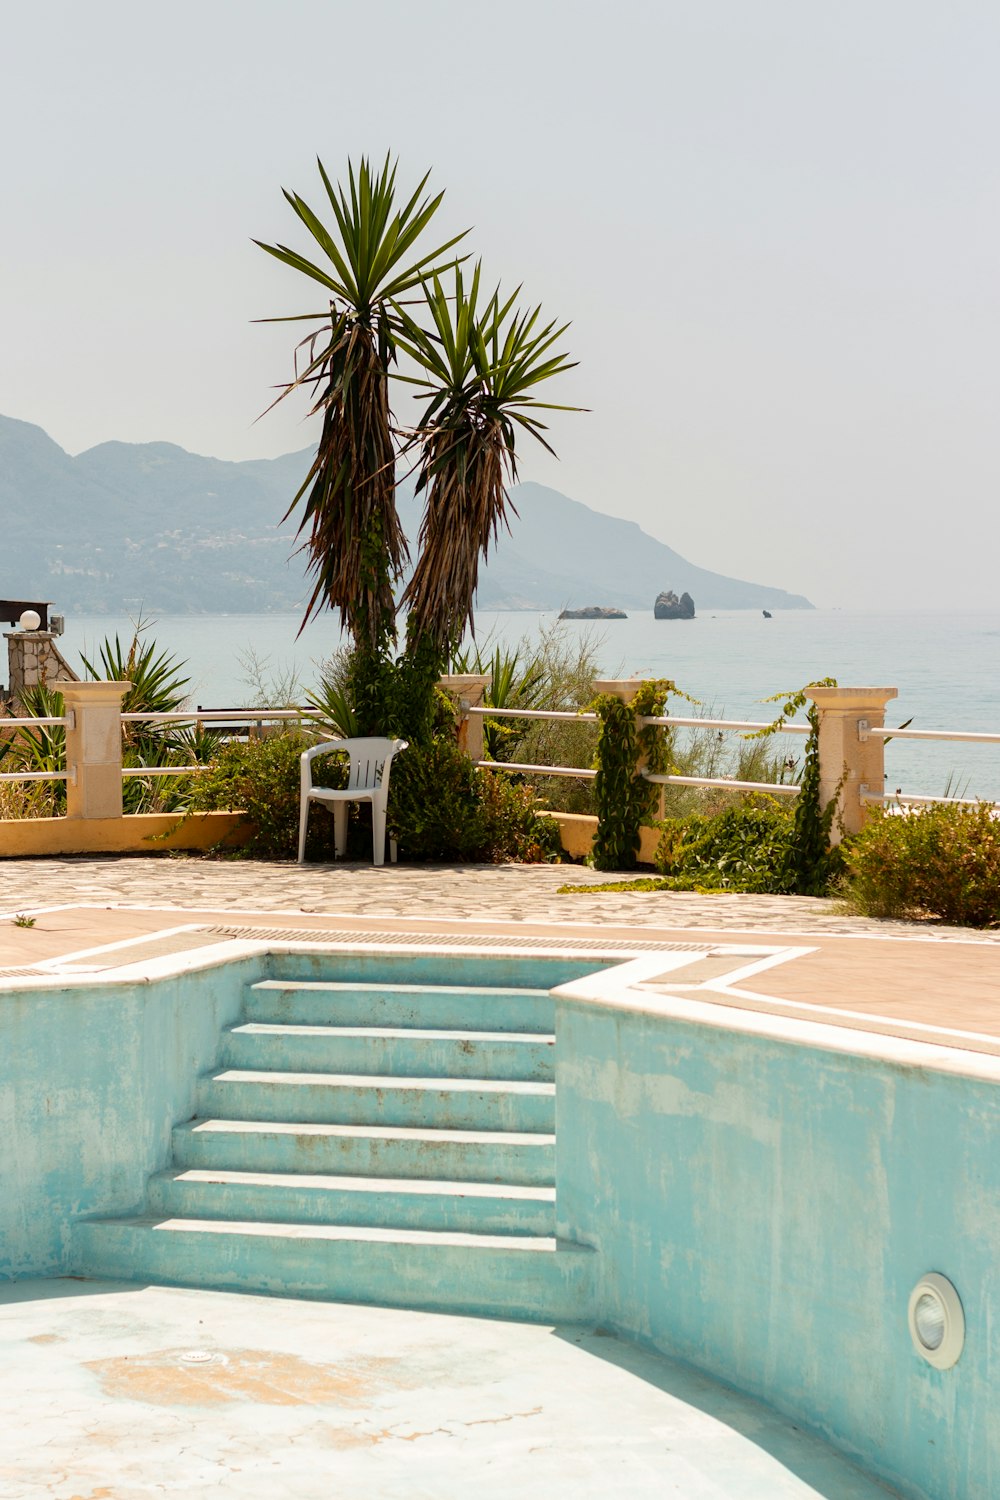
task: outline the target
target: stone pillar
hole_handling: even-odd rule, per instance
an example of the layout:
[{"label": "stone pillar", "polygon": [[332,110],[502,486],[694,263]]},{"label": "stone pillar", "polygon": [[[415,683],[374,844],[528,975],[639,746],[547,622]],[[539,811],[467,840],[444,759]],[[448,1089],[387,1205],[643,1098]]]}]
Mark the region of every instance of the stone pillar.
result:
[{"label": "stone pillar", "polygon": [[39,630],[35,631],[19,630],[4,633],[8,650],[8,696],[16,701],[22,690],[41,685],[53,685],[58,678],[75,680],[76,675],[65,661],[55,645],[55,632]]},{"label": "stone pillar", "polygon": [[632,700],[646,679],[640,678],[623,680],[613,679],[603,679],[595,680],[593,684],[595,695],[608,695],[617,697],[627,704]]},{"label": "stone pillar", "polygon": [[884,726],[885,704],[897,696],[897,689],[886,687],[810,687],[805,691],[819,709],[820,802],[823,808],[836,796],[837,808],[831,829],[831,842],[837,844],[844,835],[858,833],[865,821],[868,806],[860,799],[862,787],[875,794],[884,792],[884,740],[879,736],[870,736],[869,729]]},{"label": "stone pillar", "polygon": [[67,816],[71,818],[101,819],[122,817],[122,760],[121,703],[131,683],[96,681],[58,681],[52,685],[62,692],[67,715],[73,718],[73,727],[66,730],[67,798]]},{"label": "stone pillar", "polygon": [[491,674],[454,674],[440,677],[437,686],[457,700],[460,714],[457,726],[458,746],[475,761],[483,759],[483,721],[481,715],[468,715],[468,709],[481,706],[484,695],[492,680]]}]

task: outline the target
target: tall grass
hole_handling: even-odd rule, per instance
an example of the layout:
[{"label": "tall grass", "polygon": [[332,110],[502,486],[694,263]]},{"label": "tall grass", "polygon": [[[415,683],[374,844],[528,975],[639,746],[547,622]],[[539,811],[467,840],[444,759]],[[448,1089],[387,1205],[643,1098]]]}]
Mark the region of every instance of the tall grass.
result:
[{"label": "tall grass", "polygon": [[[674,731],[673,774],[787,785],[798,784],[802,765],[795,757],[786,754],[773,738],[747,740],[737,733],[707,729],[679,729]],[[664,816],[679,818],[695,815],[711,816],[744,801],[748,794],[711,787],[666,786],[664,790]],[[712,705],[692,717],[719,718],[725,716]]]}]

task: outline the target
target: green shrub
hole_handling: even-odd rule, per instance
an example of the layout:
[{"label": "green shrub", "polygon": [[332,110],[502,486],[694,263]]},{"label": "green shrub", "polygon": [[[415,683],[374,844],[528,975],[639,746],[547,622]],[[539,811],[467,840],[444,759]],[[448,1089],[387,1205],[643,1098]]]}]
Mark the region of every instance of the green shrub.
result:
[{"label": "green shrub", "polygon": [[[297,853],[300,787],[300,757],[308,742],[298,733],[282,733],[244,742],[232,741],[221,746],[210,760],[207,770],[195,778],[189,802],[189,811],[239,810],[256,831],[239,852],[251,858],[294,859]],[[334,858],[333,819],[313,810],[308,825],[307,856],[330,859]],[[334,756],[314,760],[314,778],[321,784],[334,786],[346,784],[345,767]]]},{"label": "green shrub", "polygon": [[790,894],[796,892],[795,843],[795,819],[789,810],[768,797],[756,797],[712,816],[695,816],[685,820],[668,819],[664,822],[655,862],[671,889],[717,889],[749,893]]},{"label": "green shrub", "polygon": [[940,803],[902,814],[881,806],[873,810],[864,829],[852,840],[847,857],[849,878],[844,893],[852,905],[864,915],[887,918],[931,916],[953,924],[984,928],[1000,925],[1000,823],[988,804],[967,805]]},{"label": "green shrub", "polygon": [[412,745],[393,761],[389,794],[388,825],[390,836],[398,841],[402,856],[416,861],[471,860],[478,856],[486,841],[486,823],[474,765],[451,738],[440,738],[424,746]]},{"label": "green shrub", "polygon": [[561,849],[556,822],[537,813],[533,788],[500,772],[480,771],[450,737],[436,739],[428,746],[412,746],[393,762],[388,818],[390,835],[398,841],[401,859],[417,861],[536,861],[556,857]]},{"label": "green shrub", "polygon": [[476,772],[486,827],[486,839],[482,854],[491,862],[514,861],[528,863],[559,860],[563,852],[557,822],[538,810],[533,787],[501,773],[480,770]]}]

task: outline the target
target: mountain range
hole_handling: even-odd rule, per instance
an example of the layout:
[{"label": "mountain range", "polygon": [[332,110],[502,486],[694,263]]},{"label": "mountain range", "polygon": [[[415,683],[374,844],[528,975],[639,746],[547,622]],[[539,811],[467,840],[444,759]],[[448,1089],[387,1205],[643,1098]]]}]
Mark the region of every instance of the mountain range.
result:
[{"label": "mountain range", "polygon": [[[281,519],[307,471],[312,449],[272,459],[231,462],[193,454],[174,444],[107,442],[71,457],[38,426],[0,415],[0,509],[3,543],[0,552],[0,596],[51,600],[63,614],[117,614],[140,607],[157,614],[295,612],[306,597],[304,558],[296,554],[295,521]],[[484,610],[549,610],[607,604],[650,613],[660,591],[690,592],[698,609],[812,609],[807,599],[780,589],[731,578],[696,566],[631,522],[610,517],[547,487],[526,481],[513,487],[510,496],[517,513],[481,571],[477,607]],[[408,537],[416,539],[422,505],[406,482],[398,490],[399,511]]]}]

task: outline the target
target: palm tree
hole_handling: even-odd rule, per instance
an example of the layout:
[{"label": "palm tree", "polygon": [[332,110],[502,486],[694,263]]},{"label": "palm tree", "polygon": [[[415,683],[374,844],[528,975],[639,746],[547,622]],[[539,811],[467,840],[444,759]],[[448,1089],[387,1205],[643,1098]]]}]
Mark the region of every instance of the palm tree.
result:
[{"label": "palm tree", "polygon": [[403,329],[397,342],[424,371],[419,377],[405,377],[429,398],[414,435],[421,452],[417,490],[426,494],[417,565],[402,597],[409,608],[408,641],[429,640],[443,659],[457,646],[467,624],[471,624],[480,564],[513,509],[506,487],[517,478],[516,439],[520,428],[552,452],[538,410],[575,410],[539,401],[533,392],[540,383],[576,364],[554,348],[569,325],[541,324],[541,308],[524,311],[515,308],[517,293],[503,302],[498,288],[480,308],[481,271],[478,263],[467,291],[460,267],[454,267],[454,290],[447,294],[437,273],[423,281],[432,328],[423,328],[403,306],[397,309]]},{"label": "palm tree", "polygon": [[357,171],[348,163],[348,188],[333,185],[320,161],[319,171],[334,219],[333,230],[327,227],[298,194],[284,190],[285,198],[326,259],[321,266],[288,246],[255,241],[264,251],[318,283],[329,298],[324,312],[264,321],[311,321],[319,324],[298,346],[295,378],[281,388],[278,401],[304,386],[312,395],[310,415],[322,414],[322,431],[316,456],[285,517],[303,500],[299,531],[314,584],[301,627],[325,607],[339,609],[343,626],[351,633],[356,646],[355,702],[363,732],[384,729],[379,672],[395,639],[395,588],[408,555],[395,504],[395,450],[388,389],[389,369],[395,358],[399,299],[424,279],[455,264],[435,265],[463,236],[459,235],[405,263],[439,206],[444,195],[423,196],[429,173],[402,207],[396,208],[396,166],[388,157],[379,172],[363,157]]},{"label": "palm tree", "polygon": [[[297,193],[284,196],[325,256],[322,266],[284,245],[255,242],[268,253],[322,286],[330,303],[324,312],[266,321],[309,321],[319,324],[298,345],[295,378],[280,389],[277,401],[304,386],[312,395],[311,413],[323,416],[317,455],[286,516],[303,500],[299,532],[314,584],[302,626],[325,606],[337,608],[355,646],[348,686],[359,733],[405,732],[408,738],[430,738],[434,719],[433,685],[471,617],[480,563],[507,517],[507,485],[516,479],[515,445],[519,427],[549,447],[534,391],[537,384],[572,366],[566,356],[553,350],[566,328],[540,322],[540,309],[521,311],[496,291],[480,305],[481,271],[477,264],[467,290],[457,256],[439,264],[463,234],[407,262],[444,196],[423,197],[426,175],[403,207],[395,210],[395,164],[388,158],[377,174],[363,158],[357,171],[348,163],[348,189],[333,185],[320,161],[319,170],[336,225],[330,231]],[[395,506],[396,461],[415,449],[419,469],[418,490],[427,496],[416,567],[401,600],[410,610],[405,655],[398,664],[391,660],[397,632],[394,590],[401,578],[408,551]],[[400,350],[416,362],[417,375],[392,374],[415,386],[427,405],[415,430],[394,429],[389,400],[389,377]],[[453,270],[455,290],[445,293],[441,277]]]}]

